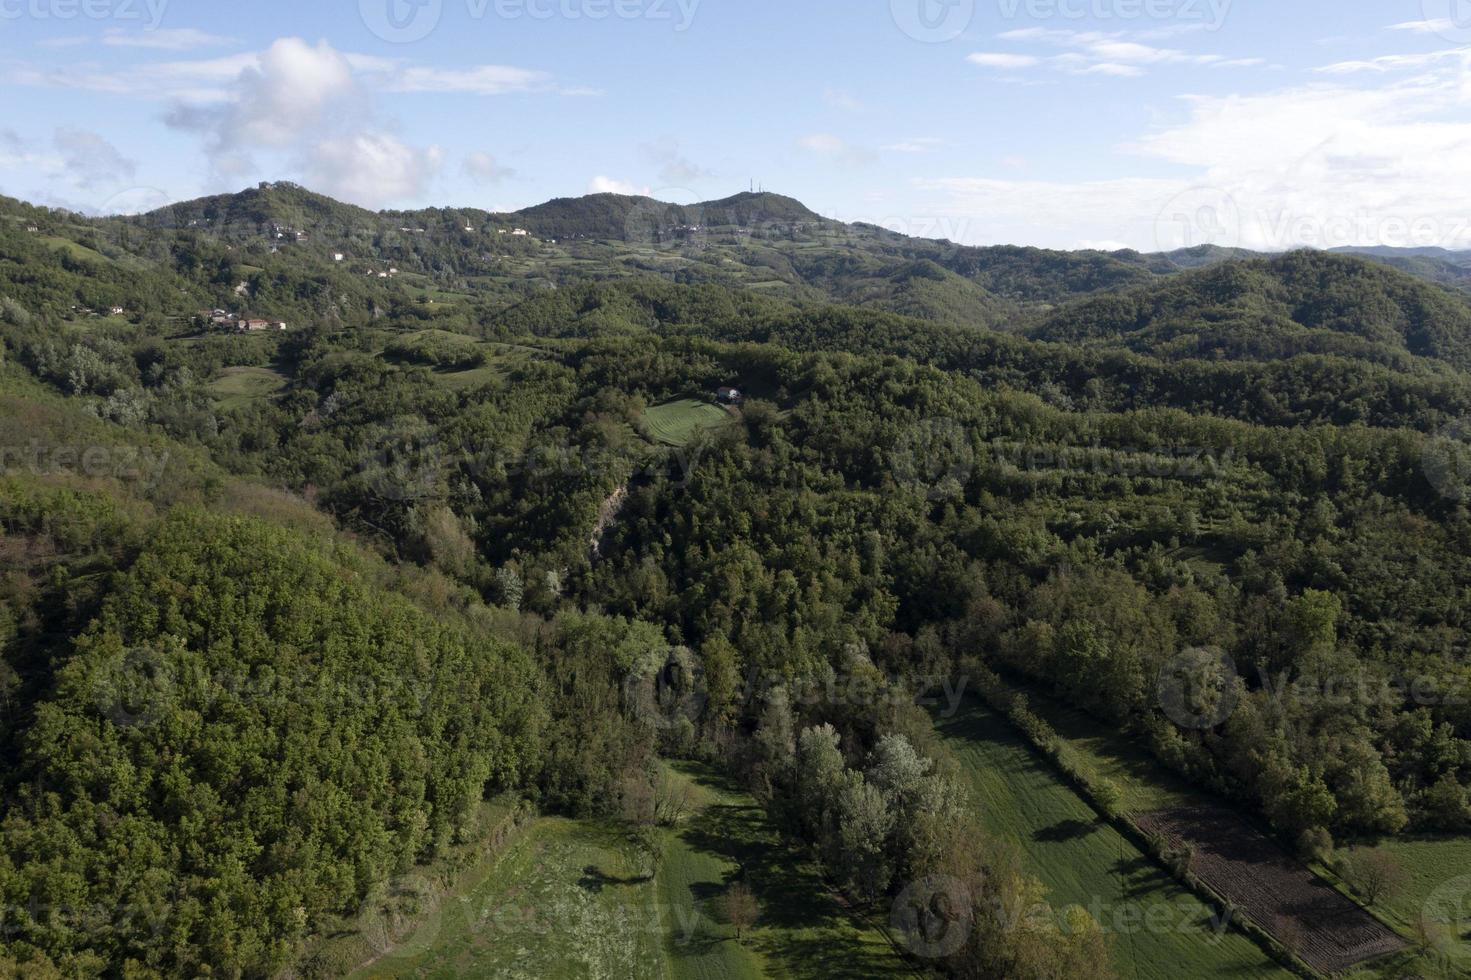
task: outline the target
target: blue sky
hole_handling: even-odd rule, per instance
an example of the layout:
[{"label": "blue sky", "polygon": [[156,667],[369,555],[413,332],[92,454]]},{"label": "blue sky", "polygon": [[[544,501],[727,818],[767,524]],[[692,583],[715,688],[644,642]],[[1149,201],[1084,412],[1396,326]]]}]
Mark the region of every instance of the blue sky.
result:
[{"label": "blue sky", "polygon": [[874,221],[907,233],[979,243],[1160,248],[1211,241],[1261,248],[1370,244],[1471,246],[1471,0],[432,0],[261,0],[229,5],[199,0],[0,0],[0,193],[85,211],[128,210],[283,178],[368,206],[466,205],[502,210],[603,189],[684,201],[728,196],[756,180],[835,218]]}]

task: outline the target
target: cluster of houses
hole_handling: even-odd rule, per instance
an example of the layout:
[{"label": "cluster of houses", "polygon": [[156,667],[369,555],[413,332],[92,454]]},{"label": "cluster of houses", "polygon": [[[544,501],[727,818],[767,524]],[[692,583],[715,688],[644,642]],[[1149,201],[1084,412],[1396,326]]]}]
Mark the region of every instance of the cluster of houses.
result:
[{"label": "cluster of houses", "polygon": [[100,312],[89,307],[74,305],[70,308],[75,316],[98,317],[106,315],[118,317],[126,315],[126,311],[123,307],[117,306],[113,306],[108,309],[106,313]]},{"label": "cluster of houses", "polygon": [[199,317],[209,325],[218,329],[242,333],[270,331],[284,331],[288,329],[288,325],[285,321],[243,317],[236,313],[220,309],[201,311]]}]

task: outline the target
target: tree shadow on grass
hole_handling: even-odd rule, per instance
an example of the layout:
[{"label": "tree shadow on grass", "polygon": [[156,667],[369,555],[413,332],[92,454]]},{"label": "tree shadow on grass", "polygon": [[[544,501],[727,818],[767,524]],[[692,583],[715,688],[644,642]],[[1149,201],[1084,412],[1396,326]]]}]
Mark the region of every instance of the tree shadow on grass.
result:
[{"label": "tree shadow on grass", "polygon": [[1033,835],[1034,840],[1043,843],[1063,843],[1084,838],[1101,829],[1101,824],[1097,820],[1091,821],[1073,818],[1061,821],[1048,827],[1038,829]]},{"label": "tree shadow on grass", "polygon": [[653,879],[651,875],[640,876],[622,877],[608,875],[595,866],[589,865],[583,869],[583,876],[578,883],[581,888],[593,893],[600,893],[605,887],[616,886],[633,886],[650,883]]},{"label": "tree shadow on grass", "polygon": [[[810,857],[797,848],[789,847],[770,823],[764,810],[753,803],[714,804],[693,816],[679,834],[692,850],[719,857],[734,865],[721,886],[709,881],[691,885],[692,895],[701,900],[718,896],[735,880],[747,881],[762,906],[757,930],[745,944],[797,975],[833,977],[875,977],[895,974],[899,962],[885,942],[860,939],[859,928],[824,883]],[[740,787],[702,771],[698,777],[707,785],[716,785],[731,795],[740,794]],[[735,942],[734,937],[713,929],[712,938],[719,942]]]}]

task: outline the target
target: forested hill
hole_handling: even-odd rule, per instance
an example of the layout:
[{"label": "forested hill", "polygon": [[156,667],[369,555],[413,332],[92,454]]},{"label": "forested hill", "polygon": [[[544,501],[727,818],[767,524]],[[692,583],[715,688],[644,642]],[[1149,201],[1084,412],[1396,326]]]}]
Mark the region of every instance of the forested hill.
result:
[{"label": "forested hill", "polygon": [[801,236],[839,227],[840,223],[824,219],[793,199],[770,193],[744,193],[726,199],[686,205],[669,204],[646,197],[611,194],[597,194],[579,198],[562,198],[516,212],[511,215],[520,225],[544,238],[582,238],[650,242],[684,231],[723,229],[745,229],[748,233],[767,232]]},{"label": "forested hill", "polygon": [[1307,353],[1343,355],[1399,368],[1410,367],[1412,358],[1429,358],[1464,370],[1471,367],[1471,301],[1373,262],[1353,257],[1299,251],[1276,258],[1223,263],[1144,288],[1098,298],[1053,314],[1028,334],[1038,339],[1089,346],[1113,346],[1175,359],[1278,360]]},{"label": "forested hill", "polygon": [[[278,184],[138,218],[97,219],[0,201],[0,912],[0,977],[329,976],[303,959],[362,910],[403,900],[393,883],[475,838],[477,812],[502,794],[557,818],[597,820],[615,846],[642,855],[662,800],[661,762],[699,760],[736,779],[853,905],[882,920],[907,883],[940,876],[970,883],[976,922],[1048,900],[1011,846],[980,829],[978,802],[953,783],[916,689],[995,670],[1070,704],[1199,793],[1246,812],[1306,858],[1332,863],[1337,844],[1471,831],[1471,466],[1458,421],[1471,417],[1471,313],[1458,294],[1362,258],[1306,253],[1245,259],[1211,250],[1176,257],[967,248],[822,220],[769,194],[716,203],[730,226],[659,225],[645,238],[612,235],[638,205],[617,197],[546,205],[559,240],[522,217],[455,209],[375,214]],[[1046,911],[1024,929],[980,929],[935,968],[958,977],[1108,978],[1107,943],[1082,908],[1063,927]],[[1240,668],[1203,678],[1235,709],[1214,725],[1183,725],[1158,690],[1188,650]]]}]

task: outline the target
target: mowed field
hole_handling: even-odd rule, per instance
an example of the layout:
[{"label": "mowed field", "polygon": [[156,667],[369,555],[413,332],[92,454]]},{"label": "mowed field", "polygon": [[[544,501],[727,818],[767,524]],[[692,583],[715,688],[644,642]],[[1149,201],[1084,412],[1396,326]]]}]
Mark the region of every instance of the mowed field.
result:
[{"label": "mowed field", "polygon": [[254,367],[231,367],[223,370],[220,376],[208,385],[209,391],[221,408],[227,411],[249,406],[254,401],[271,397],[279,393],[288,384],[288,378],[273,369]]},{"label": "mowed field", "polygon": [[[1427,977],[1471,977],[1471,837],[1419,837],[1384,841],[1375,848],[1389,853],[1400,863],[1406,874],[1404,887],[1386,898],[1380,910],[1414,937],[1424,928],[1432,947],[1412,962],[1413,970],[1404,971]],[[1388,976],[1385,972],[1365,973],[1353,976]]]},{"label": "mowed field", "polygon": [[1223,927],[1218,914],[1177,883],[1147,855],[1105,821],[1058,776],[1049,763],[1026,744],[1004,718],[970,698],[955,717],[936,722],[946,748],[959,761],[970,784],[972,799],[990,833],[1016,843],[1049,892],[1048,900],[1057,909],[1078,904],[1095,916],[1109,936],[1114,961],[1120,977],[1165,980],[1184,978],[1287,978],[1292,976],[1243,933]]},{"label": "mowed field", "polygon": [[[528,827],[477,884],[450,898],[396,949],[352,975],[361,978],[669,978],[673,980],[738,980],[763,977],[877,977],[914,975],[878,932],[855,921],[837,903],[805,857],[786,849],[754,800],[704,766],[679,765],[670,774],[691,786],[692,809],[676,827],[661,829],[662,855],[656,870],[648,855],[632,844],[625,828],[615,824],[541,817]],[[738,877],[747,882],[761,902],[762,918],[741,943],[718,913],[716,899]]]},{"label": "mowed field", "polygon": [[731,415],[716,405],[693,399],[685,399],[647,409],[642,421],[642,426],[649,438],[656,442],[675,447],[684,447],[702,430],[722,426],[731,423]]}]

